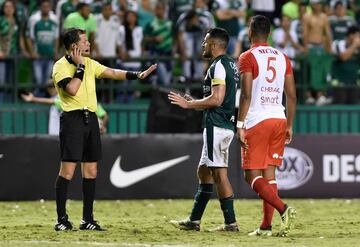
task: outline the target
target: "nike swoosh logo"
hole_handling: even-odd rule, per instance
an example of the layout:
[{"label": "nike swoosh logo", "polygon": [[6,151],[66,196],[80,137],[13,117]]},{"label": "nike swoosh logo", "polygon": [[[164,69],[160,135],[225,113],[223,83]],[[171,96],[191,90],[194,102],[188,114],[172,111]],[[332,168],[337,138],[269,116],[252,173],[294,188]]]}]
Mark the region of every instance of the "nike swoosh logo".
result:
[{"label": "nike swoosh logo", "polygon": [[118,156],[112,167],[110,174],[110,180],[113,185],[118,188],[123,188],[128,187],[149,177],[153,175],[171,167],[188,159],[191,156],[187,155],[181,157],[154,164],[149,166],[130,171],[125,171],[122,169],[120,164],[121,160],[121,156]]}]

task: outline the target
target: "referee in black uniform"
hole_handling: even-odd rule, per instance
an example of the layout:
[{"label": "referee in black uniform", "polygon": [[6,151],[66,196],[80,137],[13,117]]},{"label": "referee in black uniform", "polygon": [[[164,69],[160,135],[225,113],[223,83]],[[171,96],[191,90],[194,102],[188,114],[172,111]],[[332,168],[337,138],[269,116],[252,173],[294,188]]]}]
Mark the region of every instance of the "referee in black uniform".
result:
[{"label": "referee in black uniform", "polygon": [[90,45],[84,30],[73,28],[65,31],[63,35],[63,43],[68,54],[61,58],[54,64],[52,77],[60,98],[63,112],[60,118],[60,139],[61,161],[60,171],[55,183],[56,195],[56,203],[58,220],[55,226],[55,231],[72,230],[73,227],[66,213],[66,205],[68,185],[73,176],[77,162],[81,162],[83,182],[82,190],[83,192],[83,216],[80,225],[80,230],[96,230],[100,231],[105,230],[94,220],[93,213],[93,205],[97,173],[97,163],[101,156],[101,142],[98,121],[95,113],[97,108],[97,104],[95,78],[106,78],[116,80],[144,79],[153,71],[156,69],[157,65],[152,65],[146,70],[142,72],[133,72],[109,68],[88,57],[90,54]]}]

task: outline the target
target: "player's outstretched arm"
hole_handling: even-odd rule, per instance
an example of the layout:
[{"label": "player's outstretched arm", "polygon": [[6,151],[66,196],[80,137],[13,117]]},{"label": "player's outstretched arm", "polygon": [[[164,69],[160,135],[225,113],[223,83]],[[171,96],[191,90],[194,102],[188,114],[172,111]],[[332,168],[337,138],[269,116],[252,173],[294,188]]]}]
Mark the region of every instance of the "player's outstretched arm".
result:
[{"label": "player's outstretched arm", "polygon": [[170,92],[168,95],[168,99],[169,99],[171,104],[175,104],[185,109],[189,109],[189,101],[191,101],[191,99],[188,99],[183,96],[179,93],[178,93],[171,91]]},{"label": "player's outstretched arm", "polygon": [[141,71],[128,71],[117,69],[108,68],[101,74],[100,78],[106,78],[114,80],[127,80],[144,79],[150,75],[157,67],[157,64],[152,64],[154,65],[149,66],[149,68],[144,71],[140,72]]},{"label": "player's outstretched arm", "polygon": [[52,98],[50,98],[36,97],[31,93],[27,93],[29,94],[21,94],[22,99],[26,102],[31,102],[35,103],[46,104],[50,105],[54,104],[54,99]]},{"label": "player's outstretched arm", "polygon": [[217,85],[212,87],[212,91],[211,95],[202,99],[195,100],[195,99],[183,96],[178,93],[172,92],[171,91],[168,95],[168,99],[170,100],[171,104],[175,104],[185,109],[189,109],[200,110],[217,107],[221,105],[223,102],[226,88],[225,85]]},{"label": "player's outstretched arm", "polygon": [[153,64],[146,70],[141,72],[138,76],[139,79],[144,79],[150,75],[153,71],[157,69],[157,64]]}]

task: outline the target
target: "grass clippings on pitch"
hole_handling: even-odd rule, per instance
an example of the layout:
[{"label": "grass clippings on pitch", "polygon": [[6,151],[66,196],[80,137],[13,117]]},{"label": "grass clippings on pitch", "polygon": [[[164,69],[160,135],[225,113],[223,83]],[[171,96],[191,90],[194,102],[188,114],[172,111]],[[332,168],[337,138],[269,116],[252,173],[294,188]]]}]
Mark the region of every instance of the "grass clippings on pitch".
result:
[{"label": "grass clippings on pitch", "polygon": [[[101,225],[109,230],[105,232],[77,231],[73,232],[55,232],[53,228],[56,217],[54,201],[12,202],[0,202],[0,246],[243,246],[278,247],[285,246],[306,247],[320,246],[329,247],[360,246],[360,216],[358,212],[360,207],[360,200],[314,200],[310,199],[302,200],[285,200],[297,209],[297,219],[295,227],[288,237],[284,238],[274,237],[264,238],[248,237],[247,233],[259,226],[261,220],[262,204],[260,200],[236,200],[235,206],[240,233],[211,233],[202,231],[222,224],[223,219],[218,200],[211,200],[204,214],[200,232],[187,232],[178,230],[167,222],[171,219],[183,219],[187,217],[192,207],[192,200],[142,200],[120,201],[97,201],[95,205],[95,218],[99,220]],[[77,228],[81,217],[82,203],[78,201],[68,201],[68,213],[71,220]],[[274,216],[273,233],[278,232],[280,218],[276,212]]]}]

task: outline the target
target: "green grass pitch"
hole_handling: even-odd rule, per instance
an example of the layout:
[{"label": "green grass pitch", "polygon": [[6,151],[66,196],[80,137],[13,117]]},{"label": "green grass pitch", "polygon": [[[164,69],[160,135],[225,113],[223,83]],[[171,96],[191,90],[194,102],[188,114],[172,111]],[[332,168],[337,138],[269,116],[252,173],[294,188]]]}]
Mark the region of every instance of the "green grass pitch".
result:
[{"label": "green grass pitch", "polygon": [[[134,200],[112,201],[95,201],[95,218],[109,231],[103,232],[77,231],[71,232],[55,232],[53,228],[56,216],[54,201],[10,202],[0,202],[0,246],[247,246],[273,247],[290,246],[298,247],[329,246],[343,247],[348,246],[360,246],[360,200],[333,199],[329,200],[298,199],[291,199],[285,200],[297,209],[297,218],[295,227],[287,238],[272,237],[266,238],[248,237],[247,233],[258,227],[262,216],[262,204],[260,200],[240,200],[235,200],[235,208],[240,229],[240,233],[211,233],[204,230],[221,225],[223,220],[218,200],[210,201],[203,217],[200,232],[187,232],[178,230],[167,222],[172,219],[182,219],[189,215],[192,205],[192,200]],[[82,202],[69,200],[68,205],[68,212],[70,219],[77,227],[81,218]],[[280,217],[275,212],[273,226],[273,232],[278,232]]]}]

